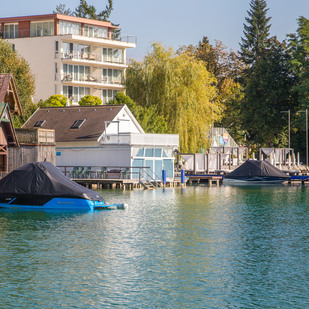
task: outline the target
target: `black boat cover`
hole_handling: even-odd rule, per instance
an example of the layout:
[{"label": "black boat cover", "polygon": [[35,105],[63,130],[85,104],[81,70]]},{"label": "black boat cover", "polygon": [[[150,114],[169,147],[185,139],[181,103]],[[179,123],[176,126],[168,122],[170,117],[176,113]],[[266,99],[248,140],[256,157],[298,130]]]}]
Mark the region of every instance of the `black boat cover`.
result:
[{"label": "black boat cover", "polygon": [[56,197],[75,198],[79,198],[97,201],[103,201],[103,198],[96,192],[86,188],[72,181],[62,173],[59,169],[49,162],[33,162],[25,165],[13,171],[0,180],[0,197],[11,196],[19,197],[20,196],[26,197],[27,196],[43,196]]},{"label": "black boat cover", "polygon": [[254,176],[270,177],[283,178],[289,179],[291,177],[285,174],[285,173],[266,161],[258,160],[246,160],[243,164],[227,175],[226,174],[225,178],[238,178]]}]

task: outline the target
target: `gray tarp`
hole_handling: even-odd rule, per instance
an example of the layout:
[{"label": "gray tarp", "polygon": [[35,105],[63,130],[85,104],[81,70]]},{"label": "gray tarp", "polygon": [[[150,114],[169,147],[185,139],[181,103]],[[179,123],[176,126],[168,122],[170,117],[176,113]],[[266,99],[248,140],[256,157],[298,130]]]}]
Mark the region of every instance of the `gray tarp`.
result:
[{"label": "gray tarp", "polygon": [[103,201],[103,198],[96,192],[86,188],[72,181],[67,177],[63,175],[61,171],[49,162],[36,162],[27,164],[11,172],[7,176],[0,180],[0,197],[11,196],[42,196],[61,197],[80,198],[98,201]]},{"label": "gray tarp", "polygon": [[291,177],[287,175],[282,171],[278,169],[277,168],[266,161],[256,160],[247,160],[240,166],[232,172],[226,176],[224,177],[227,178],[233,178],[253,176],[275,177],[287,178]]}]

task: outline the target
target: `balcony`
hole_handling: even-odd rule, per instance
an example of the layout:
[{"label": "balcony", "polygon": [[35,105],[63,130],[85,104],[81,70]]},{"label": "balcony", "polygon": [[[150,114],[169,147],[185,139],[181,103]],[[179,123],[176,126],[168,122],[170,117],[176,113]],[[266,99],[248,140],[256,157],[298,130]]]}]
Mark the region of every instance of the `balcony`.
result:
[{"label": "balcony", "polygon": [[80,82],[85,83],[83,82],[90,83],[94,83],[102,85],[103,84],[109,86],[124,86],[124,80],[122,77],[118,78],[110,77],[106,77],[90,74],[69,74],[63,73],[61,76],[61,81],[65,83],[69,83]]},{"label": "balcony", "polygon": [[8,31],[0,31],[0,38],[5,39],[29,38],[31,37],[33,38],[51,36],[70,36],[76,38],[80,37],[80,39],[84,39],[92,41],[93,40],[102,40],[110,42],[110,44],[119,42],[118,44],[122,42],[130,45],[129,47],[136,47],[131,45],[136,45],[137,41],[136,36],[130,35],[124,35],[117,37],[111,37],[111,38],[104,36],[100,36],[82,35],[81,33],[77,33],[57,34],[59,35],[54,34],[54,28],[37,30],[33,33],[30,28],[26,29],[21,29],[23,30],[16,29]]},{"label": "balcony", "polygon": [[102,137],[100,143],[104,145],[113,144],[125,144],[133,146],[133,145],[152,146],[160,146],[179,147],[179,136],[174,134],[152,134],[146,133],[142,134],[126,133],[120,133],[118,134],[107,134]]},{"label": "balcony", "polygon": [[103,67],[118,68],[126,68],[127,66],[127,62],[122,59],[107,59],[103,55],[99,54],[82,52],[76,51],[71,51],[69,52],[56,53],[54,58],[58,59],[60,55],[61,60],[67,62],[77,62],[90,64]]}]

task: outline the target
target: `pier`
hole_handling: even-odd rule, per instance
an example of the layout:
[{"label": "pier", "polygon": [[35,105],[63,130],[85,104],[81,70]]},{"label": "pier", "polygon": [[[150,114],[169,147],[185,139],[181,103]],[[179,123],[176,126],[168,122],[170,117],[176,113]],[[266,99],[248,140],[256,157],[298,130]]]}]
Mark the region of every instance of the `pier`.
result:
[{"label": "pier", "polygon": [[212,185],[218,186],[222,185],[223,181],[223,175],[189,175],[187,176],[188,180],[188,183],[191,184],[199,184],[203,183],[206,184],[211,187]]},{"label": "pier", "polygon": [[150,182],[142,182],[136,179],[109,179],[89,178],[72,178],[73,181],[90,189],[120,189],[124,190],[143,189],[151,189],[169,187],[185,186],[185,184],[181,184],[180,180],[167,181],[166,184],[155,185],[154,183]]}]

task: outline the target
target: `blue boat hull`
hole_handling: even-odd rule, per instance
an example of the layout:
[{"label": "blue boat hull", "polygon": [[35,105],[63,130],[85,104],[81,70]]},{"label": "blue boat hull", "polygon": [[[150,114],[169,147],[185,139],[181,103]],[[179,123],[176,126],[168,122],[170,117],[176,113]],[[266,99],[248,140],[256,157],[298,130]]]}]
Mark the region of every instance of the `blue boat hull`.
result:
[{"label": "blue boat hull", "polygon": [[87,200],[88,199],[66,198],[53,198],[48,201],[42,205],[42,204],[38,203],[38,205],[21,204],[17,202],[14,203],[15,199],[11,199],[6,202],[2,201],[0,203],[0,208],[20,210],[64,210],[87,211],[101,210],[116,209],[122,209],[126,207],[126,204],[115,204],[109,205],[104,202]]},{"label": "blue boat hull", "polygon": [[289,177],[284,178],[278,177],[255,176],[250,176],[246,177],[229,177],[231,178],[226,177],[223,179],[223,183],[226,184],[281,184],[289,179],[287,178]]}]

